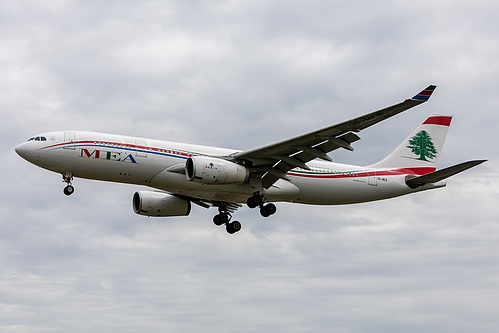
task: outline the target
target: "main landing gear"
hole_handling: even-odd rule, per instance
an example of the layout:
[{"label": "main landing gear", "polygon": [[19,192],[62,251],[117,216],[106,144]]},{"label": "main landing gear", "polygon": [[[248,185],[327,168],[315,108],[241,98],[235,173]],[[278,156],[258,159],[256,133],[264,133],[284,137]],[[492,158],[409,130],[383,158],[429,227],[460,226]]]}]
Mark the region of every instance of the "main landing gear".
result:
[{"label": "main landing gear", "polygon": [[212,221],[216,224],[214,225],[220,226],[224,224],[226,225],[226,230],[229,234],[233,234],[241,230],[242,224],[238,221],[236,221],[230,222],[231,218],[231,214],[229,213],[225,207],[219,207],[219,214],[215,215]]},{"label": "main landing gear", "polygon": [[[226,225],[226,229],[229,234],[233,234],[241,230],[241,222],[237,221],[230,222],[232,217],[230,213],[225,204],[222,203],[219,207],[219,214],[214,216],[213,221],[215,225],[220,226],[224,224]],[[276,207],[273,203],[264,204],[265,198],[257,192],[251,197],[247,199],[247,203],[248,207],[253,208],[260,207],[260,214],[264,217],[268,217],[276,213]]]},{"label": "main landing gear", "polygon": [[273,203],[265,204],[265,199],[262,195],[257,192],[252,195],[254,196],[247,199],[247,203],[248,207],[254,209],[252,208],[260,207],[260,214],[264,217],[268,217],[276,213],[276,207]]},{"label": "main landing gear", "polygon": [[64,175],[63,173],[63,182],[64,182],[68,185],[63,189],[64,194],[68,196],[74,193],[74,188],[71,184],[73,177],[72,173],[68,172],[67,171]]}]

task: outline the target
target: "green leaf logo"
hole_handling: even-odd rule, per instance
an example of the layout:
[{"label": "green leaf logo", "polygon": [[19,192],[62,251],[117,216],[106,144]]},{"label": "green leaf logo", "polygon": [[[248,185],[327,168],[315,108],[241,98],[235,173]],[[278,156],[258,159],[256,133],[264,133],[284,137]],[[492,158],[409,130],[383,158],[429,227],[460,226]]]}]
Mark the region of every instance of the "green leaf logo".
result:
[{"label": "green leaf logo", "polygon": [[429,134],[424,130],[419,132],[409,140],[409,144],[407,147],[415,154],[419,156],[418,160],[429,161],[427,158],[432,159],[436,157],[438,153],[435,147]]}]

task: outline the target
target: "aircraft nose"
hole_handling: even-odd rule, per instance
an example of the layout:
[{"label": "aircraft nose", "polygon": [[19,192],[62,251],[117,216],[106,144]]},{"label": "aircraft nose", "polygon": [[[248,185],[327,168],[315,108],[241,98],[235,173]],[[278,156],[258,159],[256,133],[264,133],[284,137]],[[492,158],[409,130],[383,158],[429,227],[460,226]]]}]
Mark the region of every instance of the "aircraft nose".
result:
[{"label": "aircraft nose", "polygon": [[26,154],[26,143],[20,143],[15,149],[16,153],[20,156],[24,158],[25,158]]}]

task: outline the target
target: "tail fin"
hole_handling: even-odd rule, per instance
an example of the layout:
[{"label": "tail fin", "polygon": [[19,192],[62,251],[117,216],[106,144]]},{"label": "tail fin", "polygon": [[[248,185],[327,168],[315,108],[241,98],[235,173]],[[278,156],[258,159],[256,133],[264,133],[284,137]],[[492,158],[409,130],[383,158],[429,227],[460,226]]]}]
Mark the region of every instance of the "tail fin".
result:
[{"label": "tail fin", "polygon": [[396,168],[411,169],[412,173],[420,175],[435,171],[440,155],[451,121],[452,117],[439,114],[433,113],[420,125],[389,155],[381,161],[370,166],[374,168]]}]

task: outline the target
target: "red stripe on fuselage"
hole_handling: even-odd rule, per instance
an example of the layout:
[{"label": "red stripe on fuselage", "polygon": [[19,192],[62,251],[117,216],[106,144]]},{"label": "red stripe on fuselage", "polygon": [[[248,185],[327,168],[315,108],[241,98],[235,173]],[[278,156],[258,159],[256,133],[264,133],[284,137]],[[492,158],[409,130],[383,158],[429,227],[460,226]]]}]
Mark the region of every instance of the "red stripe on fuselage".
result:
[{"label": "red stripe on fuselage", "polygon": [[446,126],[450,126],[450,125],[452,118],[453,117],[445,116],[436,116],[432,117],[427,118],[423,124],[430,124]]},{"label": "red stripe on fuselage", "polygon": [[342,174],[326,174],[316,173],[312,174],[308,173],[293,172],[291,171],[286,174],[289,176],[295,176],[295,177],[329,179],[350,178],[358,178],[372,176],[383,176],[406,175],[410,174],[413,175],[424,175],[435,171],[437,168],[425,167],[419,168],[405,168],[390,170],[386,170],[355,172],[345,172]]},{"label": "red stripe on fuselage", "polygon": [[370,174],[375,173],[373,174],[381,176],[384,175],[402,175],[406,174],[419,175],[424,175],[436,171],[436,168],[428,167],[423,167],[419,168],[406,168],[391,170],[386,170],[370,172],[368,173]]},{"label": "red stripe on fuselage", "polygon": [[146,153],[149,152],[167,153],[185,157],[190,157],[195,155],[198,153],[193,153],[181,151],[169,148],[159,148],[147,146],[142,146],[138,145],[126,144],[117,142],[98,140],[93,140],[89,141],[80,141],[59,143],[41,148],[37,150],[42,150],[59,147],[72,146],[85,145],[99,147],[119,149],[123,149],[138,150]]}]

